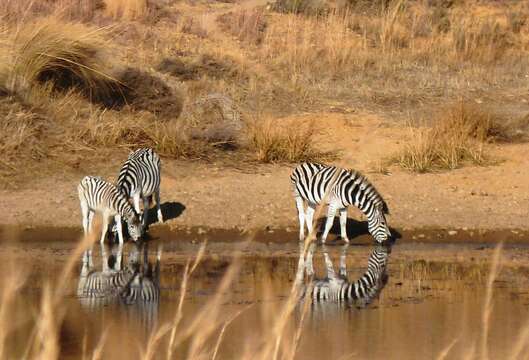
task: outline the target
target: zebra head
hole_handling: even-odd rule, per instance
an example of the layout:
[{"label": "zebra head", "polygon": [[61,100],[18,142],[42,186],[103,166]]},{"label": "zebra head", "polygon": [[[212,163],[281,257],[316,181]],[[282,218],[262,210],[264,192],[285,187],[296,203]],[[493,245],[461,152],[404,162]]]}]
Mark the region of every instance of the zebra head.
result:
[{"label": "zebra head", "polygon": [[368,229],[370,233],[375,239],[380,244],[388,242],[391,238],[391,233],[387,224],[385,216],[387,212],[386,208],[383,206],[377,206],[371,215],[368,219]]},{"label": "zebra head", "polygon": [[127,225],[128,232],[131,237],[134,241],[138,241],[140,239],[142,231],[141,227],[141,223],[139,217],[136,213],[137,212],[134,212],[125,218]]}]

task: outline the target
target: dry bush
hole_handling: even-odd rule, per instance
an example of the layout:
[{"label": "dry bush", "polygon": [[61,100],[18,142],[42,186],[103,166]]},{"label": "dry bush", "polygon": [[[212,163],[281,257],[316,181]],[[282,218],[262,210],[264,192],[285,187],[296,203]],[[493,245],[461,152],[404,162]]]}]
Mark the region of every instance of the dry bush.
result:
[{"label": "dry bush", "polygon": [[226,148],[236,148],[240,140],[240,135],[243,125],[240,112],[230,97],[223,94],[215,93],[211,93],[188,105],[187,109],[184,116],[188,125],[189,131],[193,139],[203,141],[210,144]]},{"label": "dry bush", "polygon": [[248,132],[248,146],[250,151],[255,154],[257,160],[265,163],[276,162],[324,161],[334,158],[336,154],[318,151],[314,145],[314,137],[317,133],[313,123],[306,124],[301,126],[297,124],[286,125],[278,124],[277,120],[266,119],[264,120],[255,120],[250,126]]},{"label": "dry bush", "polygon": [[329,6],[325,0],[276,0],[271,7],[272,10],[283,13],[304,14],[308,14],[312,15],[319,14],[329,11]]},{"label": "dry bush", "polygon": [[183,96],[173,90],[163,81],[159,78],[143,71],[128,67],[117,73],[116,77],[119,81],[119,87],[114,88],[112,95],[100,101],[110,107],[121,107],[128,104],[132,109],[148,111],[162,118],[170,118],[177,119],[182,111],[183,105]]},{"label": "dry bush", "polygon": [[284,72],[284,74],[292,79],[300,78],[317,79],[326,76],[336,76],[345,72],[353,71],[362,65],[363,60],[362,53],[362,39],[354,35],[349,28],[347,17],[334,14],[321,18],[299,17],[292,15],[283,15],[285,21],[271,23],[269,27],[260,52],[262,62],[267,63]]},{"label": "dry bush", "polygon": [[116,88],[120,86],[119,81],[109,75],[110,71],[108,59],[105,54],[108,44],[104,30],[93,28],[77,23],[65,23],[54,17],[49,17],[38,21],[25,24],[15,36],[13,40],[14,47],[13,62],[11,67],[10,80],[12,88],[15,92],[23,92],[34,87],[49,83],[56,90],[64,91],[74,88],[79,89],[85,96],[96,101],[106,98]]},{"label": "dry bush", "polygon": [[36,17],[45,17],[53,14],[61,18],[69,20],[89,21],[93,19],[97,10],[104,8],[103,0],[37,0],[3,0],[0,3],[0,18],[9,23],[25,23]]},{"label": "dry bush", "polygon": [[16,170],[22,160],[38,160],[42,158],[44,154],[44,132],[46,125],[46,119],[42,116],[32,111],[29,107],[22,104],[12,97],[0,97],[0,173],[11,173]]},{"label": "dry bush", "polygon": [[197,80],[205,76],[215,79],[222,79],[239,80],[245,76],[240,64],[234,58],[224,55],[216,55],[209,53],[204,53],[192,56],[182,56],[178,58],[164,58],[156,68],[160,72],[169,74],[181,80]]},{"label": "dry bush", "polygon": [[455,53],[460,59],[464,60],[477,61],[485,63],[492,63],[501,59],[512,46],[512,40],[510,34],[504,29],[495,20],[491,19],[485,21],[472,19],[464,19],[453,25],[452,37],[452,41]]},{"label": "dry bush", "polygon": [[267,25],[264,9],[260,8],[256,9],[248,10],[240,10],[222,15],[218,20],[223,30],[238,38],[240,40],[252,44],[257,45],[262,42]]},{"label": "dry bush", "polygon": [[412,139],[407,143],[402,151],[389,161],[397,164],[406,169],[417,172],[425,172],[442,169],[455,169],[467,163],[480,165],[487,164],[489,160],[484,151],[484,143],[494,141],[509,142],[526,140],[529,128],[529,117],[511,120],[507,120],[471,103],[461,101],[442,110],[431,128],[425,129],[412,129]]},{"label": "dry bush", "polygon": [[161,155],[172,158],[204,158],[210,156],[211,150],[209,144],[193,140],[185,123],[174,120],[159,122],[151,116],[147,116],[133,112],[126,114],[114,111],[97,110],[92,112],[89,118],[76,128],[70,129],[70,136],[75,143],[79,143],[94,149],[124,147],[133,149],[146,146],[155,148]]},{"label": "dry bush", "polygon": [[104,4],[104,10],[107,15],[115,19],[126,19],[130,20],[142,18],[147,14],[148,10],[148,0],[103,0]]},{"label": "dry bush", "polygon": [[430,129],[418,129],[412,130],[412,139],[407,143],[402,151],[390,160],[408,170],[418,172],[427,172],[433,170],[453,169],[458,168],[467,163],[481,165],[486,164],[488,160],[483,150],[484,142],[497,134],[498,128],[492,120],[490,115],[482,112],[472,106],[466,105],[462,102],[443,112]]}]

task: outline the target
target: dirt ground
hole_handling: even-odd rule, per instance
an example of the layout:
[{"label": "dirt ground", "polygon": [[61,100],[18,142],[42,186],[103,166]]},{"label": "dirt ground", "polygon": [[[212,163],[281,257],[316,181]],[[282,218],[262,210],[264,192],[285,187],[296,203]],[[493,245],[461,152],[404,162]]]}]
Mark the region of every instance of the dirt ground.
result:
[{"label": "dirt ground", "polygon": [[[485,167],[464,167],[455,171],[424,174],[413,174],[395,167],[389,168],[387,174],[377,170],[379,162],[403,146],[410,135],[402,125],[368,114],[344,111],[298,116],[285,121],[314,121],[321,129],[319,148],[340,151],[340,158],[333,163],[362,171],[382,193],[390,208],[389,222],[392,227],[403,230],[431,228],[451,230],[488,229],[528,229],[526,218],[529,205],[529,160],[525,154],[529,149],[529,144],[488,145],[487,150],[497,160],[497,164]],[[172,229],[195,228],[224,229],[281,229],[297,232],[297,218],[289,178],[293,165],[260,165],[227,157],[217,161],[177,161],[163,158],[161,197],[167,225]],[[0,211],[3,215],[0,225],[71,227],[80,228],[80,215],[76,187],[83,175],[99,175],[115,181],[121,163],[126,157],[125,151],[103,162],[80,159],[78,167],[55,172],[51,167],[12,185],[13,190],[0,190]],[[350,210],[350,218],[363,219],[357,210]]]}]

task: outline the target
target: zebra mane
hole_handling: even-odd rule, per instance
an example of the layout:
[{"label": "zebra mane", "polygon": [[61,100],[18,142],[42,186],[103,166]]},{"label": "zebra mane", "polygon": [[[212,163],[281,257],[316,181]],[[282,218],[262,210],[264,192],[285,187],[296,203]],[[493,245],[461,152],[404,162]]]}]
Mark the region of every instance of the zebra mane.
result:
[{"label": "zebra mane", "polygon": [[354,178],[354,177],[358,177],[362,178],[362,182],[364,182],[368,184],[372,187],[374,195],[379,201],[380,206],[380,210],[382,210],[383,214],[385,214],[389,215],[390,213],[389,208],[386,202],[380,193],[372,183],[360,172],[354,169],[350,168],[346,169],[347,173]]}]

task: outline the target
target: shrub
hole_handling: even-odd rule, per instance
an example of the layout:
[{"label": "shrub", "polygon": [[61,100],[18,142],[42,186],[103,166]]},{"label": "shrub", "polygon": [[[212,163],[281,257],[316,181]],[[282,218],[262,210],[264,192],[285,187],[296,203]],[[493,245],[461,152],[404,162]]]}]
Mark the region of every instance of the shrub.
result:
[{"label": "shrub", "polygon": [[274,162],[291,162],[314,161],[322,161],[332,159],[336,155],[331,153],[318,151],[314,146],[314,137],[316,134],[316,130],[312,122],[301,127],[296,124],[282,126],[273,120],[267,119],[265,120],[256,120],[250,127],[248,135],[248,143],[250,151],[254,153],[257,160],[265,163]]},{"label": "shrub", "polygon": [[88,27],[79,23],[66,23],[52,17],[25,24],[14,38],[14,60],[10,76],[13,86],[13,90],[18,91],[24,90],[45,84],[51,84],[54,90],[63,91],[75,88],[80,90],[84,95],[93,100],[104,99],[115,89],[119,87],[119,81],[109,75],[110,71],[105,53],[108,43],[105,37],[105,30]]},{"label": "shrub", "polygon": [[253,9],[251,10],[241,10],[228,13],[218,18],[218,20],[223,30],[235,36],[242,41],[257,45],[262,42],[267,25],[264,10],[262,9]]}]

